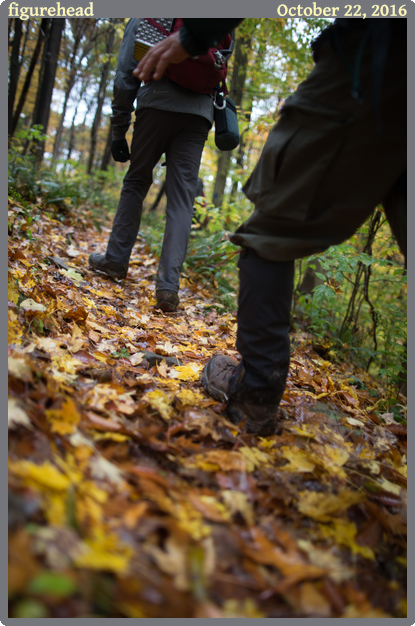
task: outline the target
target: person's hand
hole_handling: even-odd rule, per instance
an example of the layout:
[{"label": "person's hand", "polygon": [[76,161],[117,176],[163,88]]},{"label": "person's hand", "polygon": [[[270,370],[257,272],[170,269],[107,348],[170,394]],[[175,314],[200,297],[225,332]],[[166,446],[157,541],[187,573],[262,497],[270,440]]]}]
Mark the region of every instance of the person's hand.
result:
[{"label": "person's hand", "polygon": [[135,77],[143,81],[147,81],[154,69],[153,79],[157,80],[161,78],[168,65],[172,63],[179,63],[189,56],[183,47],[180,41],[180,31],[177,31],[171,35],[152,47],[149,50],[137,66],[133,73]]},{"label": "person's hand", "polygon": [[130,160],[130,153],[128,144],[125,138],[121,140],[113,140],[111,144],[111,153],[115,161],[124,163]]}]

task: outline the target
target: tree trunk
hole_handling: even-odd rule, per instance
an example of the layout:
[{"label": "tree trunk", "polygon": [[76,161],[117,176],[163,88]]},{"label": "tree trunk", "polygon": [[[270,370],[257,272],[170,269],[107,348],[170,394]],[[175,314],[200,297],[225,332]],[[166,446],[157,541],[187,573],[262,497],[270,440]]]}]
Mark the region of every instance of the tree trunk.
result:
[{"label": "tree trunk", "polygon": [[48,32],[51,20],[50,18],[43,18],[41,22],[37,42],[32,57],[19,100],[15,111],[13,115],[11,134],[13,136],[20,118],[21,113],[23,109],[30,86],[32,78],[40,53],[44,39]]},{"label": "tree trunk", "polygon": [[[104,64],[101,75],[101,79],[97,99],[97,106],[95,116],[91,130],[91,144],[88,165],[88,174],[92,172],[98,136],[98,133],[101,121],[102,109],[104,103],[111,61],[109,60]],[[106,51],[107,55],[111,55],[113,48],[114,39],[115,35],[114,20],[111,20],[111,24],[109,30]]]},{"label": "tree trunk", "polygon": [[68,148],[66,160],[70,160],[72,151],[74,149],[75,139],[75,121],[78,111],[79,105],[83,98],[84,94],[86,90],[86,81],[82,83],[81,90],[77,101],[72,119],[69,138]]},{"label": "tree trunk", "polygon": [[[249,54],[251,49],[252,41],[252,36],[246,35],[237,38],[235,44],[234,63],[229,96],[234,102],[238,110],[240,110],[243,96],[243,90],[247,75]],[[222,206],[225,187],[231,159],[232,151],[226,151],[219,154],[217,165],[217,173],[214,188],[212,201],[215,207]]]},{"label": "tree trunk", "polygon": [[[43,129],[43,133],[47,133],[51,102],[55,79],[62,33],[65,25],[65,18],[54,18],[52,21],[48,38],[45,45],[40,74],[34,115],[33,116],[33,125],[40,125]],[[40,165],[43,158],[45,143],[44,139],[41,141],[37,140],[33,151],[36,157],[37,164]]]},{"label": "tree trunk", "polygon": [[64,121],[68,102],[70,94],[75,82],[76,72],[77,69],[76,64],[76,57],[84,29],[80,20],[75,36],[69,69],[69,73],[66,85],[64,101],[58,127],[56,132],[53,150],[53,162],[58,158],[58,156],[61,138],[62,137]]},{"label": "tree trunk", "polygon": [[22,32],[22,23],[20,19],[15,18],[14,23],[15,27],[12,47],[10,59],[10,74],[8,96],[8,135],[12,136],[13,120],[13,111],[20,71],[19,55]]},{"label": "tree trunk", "polygon": [[81,54],[79,59],[77,61],[77,56],[81,41],[89,27],[91,20],[77,20],[73,23],[76,27],[72,26],[74,33],[74,41],[65,93],[64,101],[61,115],[55,138],[53,152],[53,162],[58,158],[61,140],[63,132],[65,116],[70,95],[83,60],[89,53],[93,44],[92,32],[88,34],[87,41]]}]

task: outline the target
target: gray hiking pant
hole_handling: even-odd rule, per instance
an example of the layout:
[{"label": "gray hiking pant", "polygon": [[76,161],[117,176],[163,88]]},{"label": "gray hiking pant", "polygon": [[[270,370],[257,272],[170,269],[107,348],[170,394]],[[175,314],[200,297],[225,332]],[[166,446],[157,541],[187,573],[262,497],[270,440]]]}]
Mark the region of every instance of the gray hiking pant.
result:
[{"label": "gray hiking pant", "polygon": [[166,156],[166,194],[167,198],[166,223],[161,256],[157,274],[156,289],[164,289],[178,292],[180,272],[186,254],[194,210],[193,205],[196,194],[199,167],[203,149],[210,127],[209,120],[198,115],[160,110],[149,108],[144,108],[137,111],[131,148],[131,163],[124,180],[120,198],[106,252],[107,259],[124,264],[128,263],[140,226],[143,201],[153,181],[152,171],[164,152]]}]

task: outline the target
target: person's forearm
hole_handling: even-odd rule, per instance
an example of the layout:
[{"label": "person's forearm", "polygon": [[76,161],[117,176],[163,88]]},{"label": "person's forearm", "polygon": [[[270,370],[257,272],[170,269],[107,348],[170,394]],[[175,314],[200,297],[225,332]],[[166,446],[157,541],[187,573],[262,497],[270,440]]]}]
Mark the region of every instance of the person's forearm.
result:
[{"label": "person's forearm", "polygon": [[183,19],[183,26],[180,31],[180,41],[183,47],[190,56],[204,55],[209,48],[219,44],[223,37],[242,22],[242,18],[235,19],[225,18],[203,18]]},{"label": "person's forearm", "polygon": [[225,35],[240,23],[243,19],[216,19],[204,18],[202,19],[184,19],[182,28],[152,47],[145,55],[133,72],[134,76],[144,81],[148,80],[151,76],[155,81],[161,78],[169,64],[182,62],[189,56],[195,57],[205,54],[209,48],[219,44]]},{"label": "person's forearm", "polygon": [[131,119],[131,115],[134,110],[134,103],[140,83],[135,78],[131,79],[129,75],[125,75],[121,72],[117,72],[114,83],[114,87],[112,105],[112,114],[110,117],[112,132],[112,139],[115,140],[123,139],[130,125]]}]

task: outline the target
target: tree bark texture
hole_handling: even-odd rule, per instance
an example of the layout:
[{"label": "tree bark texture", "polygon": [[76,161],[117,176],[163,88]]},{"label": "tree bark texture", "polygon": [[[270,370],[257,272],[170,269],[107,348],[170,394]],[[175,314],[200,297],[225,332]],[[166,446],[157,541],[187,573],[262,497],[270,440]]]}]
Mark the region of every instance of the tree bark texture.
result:
[{"label": "tree bark texture", "polygon": [[[91,144],[88,165],[88,173],[92,173],[98,137],[98,132],[101,124],[102,110],[105,98],[111,61],[109,59],[103,66],[99,88],[97,96],[97,107],[91,131]],[[108,37],[106,51],[107,55],[111,55],[113,47],[115,35],[114,20],[111,20],[111,24],[108,33]]]},{"label": "tree bark texture", "polygon": [[[39,83],[36,100],[35,111],[33,117],[33,125],[40,125],[43,129],[43,133],[47,133],[50,112],[50,108],[56,73],[60,46],[62,34],[65,24],[65,18],[54,18],[51,22],[48,39],[45,43],[41,69],[39,79]],[[45,143],[44,140],[35,142],[34,152],[36,157],[36,161],[39,165],[43,158]]]},{"label": "tree bark texture", "polygon": [[8,135],[11,136],[13,124],[13,111],[20,71],[19,55],[22,32],[22,23],[20,19],[16,18],[14,20],[14,34],[10,59],[9,87],[8,94]]},{"label": "tree bark texture", "polygon": [[[64,102],[58,126],[55,137],[53,152],[53,160],[55,161],[59,156],[60,145],[63,133],[64,124],[69,98],[73,87],[81,69],[83,59],[87,57],[92,48],[94,40],[91,28],[91,33],[88,32],[92,20],[73,20],[73,26],[74,42],[70,61],[69,72],[65,90]],[[82,39],[87,32],[87,39],[79,58],[77,58],[78,53]]]},{"label": "tree bark texture", "polygon": [[22,112],[30,86],[32,78],[40,53],[44,39],[48,32],[51,20],[50,18],[43,18],[40,25],[37,42],[33,52],[28,71],[26,75],[25,80],[19,100],[13,115],[11,131],[11,136],[15,135],[14,134]]}]

